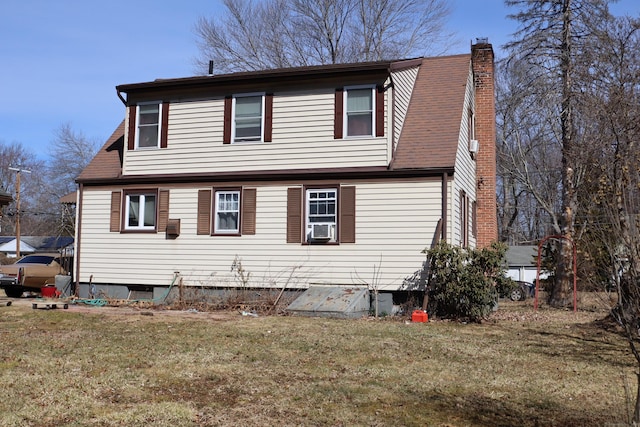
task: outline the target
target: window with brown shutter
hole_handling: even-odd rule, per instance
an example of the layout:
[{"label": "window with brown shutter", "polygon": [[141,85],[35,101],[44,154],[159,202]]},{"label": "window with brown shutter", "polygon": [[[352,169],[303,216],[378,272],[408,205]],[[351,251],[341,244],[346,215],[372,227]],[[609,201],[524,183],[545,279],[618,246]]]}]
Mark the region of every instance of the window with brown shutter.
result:
[{"label": "window with brown shutter", "polygon": [[197,215],[197,235],[211,235],[211,198],[212,190],[198,190]]},{"label": "window with brown shutter", "polygon": [[295,187],[289,188],[287,192],[287,243],[331,244],[342,243],[356,243],[356,203],[355,199],[356,193],[356,186],[347,186],[331,185],[317,187],[313,186],[303,188]]},{"label": "window with brown shutter", "polygon": [[287,234],[286,238],[287,243],[302,243],[302,198],[303,190],[299,187],[287,189]]},{"label": "window with brown shutter", "polygon": [[128,111],[128,119],[127,150],[157,148],[167,148],[168,142],[169,102],[146,102],[138,105],[129,106]]}]

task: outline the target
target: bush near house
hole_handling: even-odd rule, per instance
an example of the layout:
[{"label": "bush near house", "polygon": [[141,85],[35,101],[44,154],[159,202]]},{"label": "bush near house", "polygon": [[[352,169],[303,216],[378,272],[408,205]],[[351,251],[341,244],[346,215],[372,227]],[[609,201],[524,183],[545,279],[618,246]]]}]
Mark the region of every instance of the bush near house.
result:
[{"label": "bush near house", "polygon": [[489,248],[473,249],[467,249],[451,245],[443,241],[431,249],[425,249],[429,262],[428,288],[429,300],[428,310],[432,314],[440,317],[464,319],[477,322],[485,318],[496,304],[498,295],[508,295],[517,284],[506,276],[504,260],[507,246],[501,243],[493,243]]}]

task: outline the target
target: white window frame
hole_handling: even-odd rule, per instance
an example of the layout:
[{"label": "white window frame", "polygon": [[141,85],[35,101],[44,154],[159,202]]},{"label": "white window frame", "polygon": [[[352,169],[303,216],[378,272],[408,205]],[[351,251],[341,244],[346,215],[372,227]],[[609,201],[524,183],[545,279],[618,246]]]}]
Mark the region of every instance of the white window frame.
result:
[{"label": "white window frame", "polygon": [[[215,190],[214,197],[214,234],[240,234],[241,209],[241,191],[233,189],[221,189],[219,190]],[[237,217],[236,225],[236,229],[224,229],[220,228],[219,213],[236,213]],[[221,194],[237,194],[237,209],[220,209],[219,202]]]},{"label": "white window frame", "polygon": [[[339,197],[338,188],[334,187],[329,188],[307,188],[305,194],[305,234],[307,242],[336,242],[338,215],[338,203]],[[333,216],[333,221],[311,221],[311,204],[312,200],[329,201],[333,201],[334,205],[334,210],[333,214],[316,214],[316,216]],[[314,224],[328,224],[331,230],[329,239],[312,239],[312,229]],[[311,198],[311,193],[333,193],[333,197],[327,197],[323,199]]]},{"label": "white window frame", "polygon": [[[125,194],[125,205],[124,228],[126,230],[155,230],[157,225],[158,217],[158,193],[154,191],[152,192],[133,192]],[[146,205],[146,199],[151,195],[154,199],[155,212],[154,213],[153,225],[144,225],[144,221]],[[138,206],[139,204],[138,221],[138,225],[130,225],[129,220],[131,204],[131,196],[135,196],[139,197]]]},{"label": "white window frame", "polygon": [[[343,101],[343,116],[344,132],[345,138],[370,138],[374,136],[376,131],[376,95],[375,91],[376,89],[375,85],[360,85],[358,86],[348,86],[344,88],[345,95]],[[371,89],[371,130],[370,134],[358,135],[349,135],[349,122],[348,117],[349,113],[348,108],[348,104],[349,92],[355,90],[362,90],[365,89]]]},{"label": "white window frame", "polygon": [[[162,129],[162,119],[163,103],[160,101],[151,101],[147,102],[139,103],[136,109],[136,124],[135,133],[136,131],[135,140],[135,149],[139,150],[143,150],[160,148],[161,135]],[[153,126],[151,125],[143,125],[140,123],[141,107],[147,106],[150,105],[158,105],[157,136],[157,140],[155,146],[140,146],[140,127]]]},{"label": "white window frame", "polygon": [[[232,100],[232,107],[231,120],[232,126],[231,143],[259,143],[264,142],[265,120],[265,92],[257,92],[255,93],[234,94]],[[237,98],[247,98],[249,97],[261,97],[261,114],[260,133],[259,137],[255,137],[244,139],[245,138],[236,139],[236,102]]]}]

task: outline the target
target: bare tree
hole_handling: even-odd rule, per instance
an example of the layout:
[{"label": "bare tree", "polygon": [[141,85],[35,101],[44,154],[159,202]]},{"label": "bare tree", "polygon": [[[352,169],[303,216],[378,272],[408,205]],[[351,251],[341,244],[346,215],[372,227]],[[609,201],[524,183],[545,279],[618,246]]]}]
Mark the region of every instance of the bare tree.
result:
[{"label": "bare tree", "polygon": [[506,5],[518,7],[521,11],[510,16],[520,22],[521,27],[516,34],[517,39],[506,46],[513,60],[524,61],[531,69],[533,87],[544,87],[556,96],[551,125],[558,130],[561,156],[560,180],[561,206],[558,212],[558,220],[554,226],[565,239],[560,241],[556,268],[555,283],[549,296],[549,303],[557,308],[571,305],[572,248],[570,242],[575,240],[576,216],[579,210],[578,190],[590,165],[584,162],[583,150],[588,143],[585,139],[587,133],[577,130],[576,111],[581,95],[579,87],[582,82],[575,80],[580,67],[588,67],[582,56],[589,41],[600,31],[600,27],[611,19],[606,0],[505,0]]},{"label": "bare tree", "polygon": [[54,138],[51,143],[50,150],[50,160],[46,170],[47,180],[42,192],[41,205],[49,214],[51,218],[51,234],[74,236],[75,218],[75,211],[59,202],[60,198],[76,190],[75,180],[95,155],[99,147],[99,141],[86,137],[82,132],[73,130],[71,123],[63,123],[54,133]]},{"label": "bare tree", "polygon": [[[640,150],[638,146],[640,139],[640,19],[620,18],[608,24],[586,53],[584,60],[597,65],[585,69],[583,90],[586,115],[585,120],[591,123],[592,149],[589,154],[593,164],[590,174],[592,184],[590,213],[593,241],[589,248],[601,271],[608,271],[609,284],[614,283],[618,296],[618,302],[611,312],[624,330],[632,352],[640,370]],[[640,372],[638,372],[638,385],[633,419],[633,425],[640,423]]]},{"label": "bare tree", "polygon": [[[45,162],[38,159],[35,154],[19,143],[6,144],[0,141],[0,184],[3,190],[14,197],[14,201],[4,208],[3,214],[0,220],[1,235],[14,235],[16,231],[16,222],[19,217],[22,235],[37,235],[44,228],[43,224],[46,220],[46,216],[41,214],[39,200],[43,186],[46,181],[43,171],[45,170]],[[20,212],[17,211],[16,201],[17,179],[16,171],[8,168],[18,169],[31,172],[22,174],[20,185]]]},{"label": "bare tree", "polygon": [[213,61],[215,70],[219,72],[245,71],[298,66],[395,59],[443,52],[450,37],[443,29],[449,10],[446,0],[224,0],[225,11],[222,16],[209,18],[202,17],[196,22],[195,28],[200,54],[196,61],[197,72],[203,74],[207,73],[209,61]]},{"label": "bare tree", "polygon": [[499,222],[501,240],[514,244],[531,243],[541,239],[551,231],[559,233],[560,218],[558,213],[561,199],[559,189],[561,164],[559,130],[554,119],[557,97],[544,81],[536,81],[528,64],[522,60],[500,61],[497,84],[498,172]]}]

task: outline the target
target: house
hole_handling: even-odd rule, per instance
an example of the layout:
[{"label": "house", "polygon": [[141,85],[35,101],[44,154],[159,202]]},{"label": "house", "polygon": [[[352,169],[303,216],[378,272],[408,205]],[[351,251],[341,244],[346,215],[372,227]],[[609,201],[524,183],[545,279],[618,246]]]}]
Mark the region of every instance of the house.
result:
[{"label": "house", "polygon": [[[507,263],[507,276],[513,279],[513,280],[522,281],[534,284],[536,282],[537,272],[537,264],[538,246],[526,245],[519,246],[509,246],[505,256]],[[540,273],[540,278],[544,279],[548,277],[548,272],[542,270]]]},{"label": "house", "polygon": [[109,295],[125,296],[132,290],[151,289],[160,296],[179,271],[183,285],[204,288],[242,287],[304,289],[311,285],[366,285],[385,292],[407,289],[407,278],[422,267],[426,257],[420,252],[438,236],[461,246],[486,246],[497,238],[495,183],[495,117],[492,46],[484,40],[472,46],[471,54],[405,60],[317,66],[160,80],[116,86],[117,93],[126,107],[125,118],[78,179],[76,281],[82,295],[90,282]]},{"label": "house", "polygon": [[[72,256],[74,239],[73,237],[39,236],[20,236],[20,253],[23,255],[46,252],[51,253],[60,253],[66,256]],[[15,236],[0,236],[0,253],[9,258],[16,258],[17,241]]]}]

